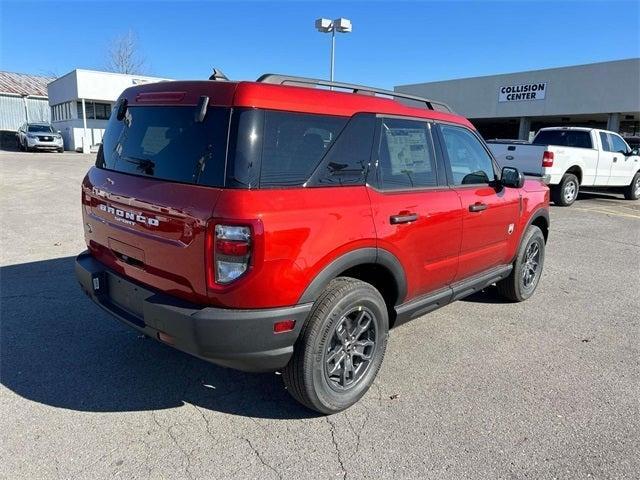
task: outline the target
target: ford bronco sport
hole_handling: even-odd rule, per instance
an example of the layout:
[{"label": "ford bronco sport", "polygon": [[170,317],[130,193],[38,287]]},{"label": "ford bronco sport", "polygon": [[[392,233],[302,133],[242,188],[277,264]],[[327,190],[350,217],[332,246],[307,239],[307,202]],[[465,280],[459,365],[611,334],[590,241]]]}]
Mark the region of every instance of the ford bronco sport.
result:
[{"label": "ford bronco sport", "polygon": [[126,324],[166,344],[217,364],[247,371],[282,371],[285,384],[292,396],[311,409],[327,414],[341,411],[359,400],[371,385],[383,361],[389,329],[496,283],[498,292],[515,302],[530,298],[540,280],[549,226],[549,191],[539,178],[526,178],[512,166],[498,172],[493,157],[471,123],[438,102],[374,88],[279,75],[265,75],[255,82],[181,81],[141,85],[125,89],[111,115],[96,162],[82,183],[82,209],[87,250],[76,258],[76,276],[91,300]]}]

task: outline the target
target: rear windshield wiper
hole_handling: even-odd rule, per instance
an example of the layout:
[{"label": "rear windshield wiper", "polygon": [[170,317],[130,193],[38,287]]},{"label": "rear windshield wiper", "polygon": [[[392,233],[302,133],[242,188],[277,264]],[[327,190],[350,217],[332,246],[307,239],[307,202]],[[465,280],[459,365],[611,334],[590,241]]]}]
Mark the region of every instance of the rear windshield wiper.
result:
[{"label": "rear windshield wiper", "polygon": [[133,164],[137,165],[138,169],[147,175],[154,175],[155,164],[152,160],[143,158],[139,158],[128,156],[121,157],[126,161]]}]

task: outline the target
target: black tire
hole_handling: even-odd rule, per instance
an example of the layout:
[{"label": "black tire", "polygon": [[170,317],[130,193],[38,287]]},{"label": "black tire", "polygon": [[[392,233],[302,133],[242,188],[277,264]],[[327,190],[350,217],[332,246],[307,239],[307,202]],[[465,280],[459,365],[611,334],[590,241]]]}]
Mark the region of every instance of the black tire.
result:
[{"label": "black tire", "polygon": [[555,186],[552,190],[552,199],[555,204],[559,206],[569,206],[573,204],[578,197],[579,189],[579,180],[574,174],[568,173],[563,176],[563,177],[559,185]]},{"label": "black tire", "polygon": [[[293,356],[283,372],[283,378],[286,388],[295,399],[307,407],[323,414],[337,413],[356,403],[366,392],[372,384],[383,361],[388,338],[388,312],[381,294],[372,285],[353,278],[341,277],[331,281],[315,303],[296,343]],[[350,335],[357,332],[359,326],[364,330],[358,335]],[[351,371],[353,375],[347,375],[346,371]],[[335,371],[342,364],[342,369]]]},{"label": "black tire", "polygon": [[[496,284],[498,292],[504,297],[514,302],[521,302],[527,299],[533,295],[541,277],[544,263],[545,253],[545,240],[542,232],[538,226],[531,225],[526,230],[517,253],[511,274],[505,279],[500,281]],[[536,251],[536,248],[538,253],[533,262],[528,262],[528,258],[531,252]],[[529,276],[533,267],[533,276],[525,277],[525,271]]]},{"label": "black tire", "polygon": [[629,186],[625,187],[624,191],[624,195],[627,200],[636,200],[640,198],[640,170],[634,176]]},{"label": "black tire", "polygon": [[64,151],[64,149],[62,148],[60,148],[58,149],[57,150],[58,153],[63,153]]}]

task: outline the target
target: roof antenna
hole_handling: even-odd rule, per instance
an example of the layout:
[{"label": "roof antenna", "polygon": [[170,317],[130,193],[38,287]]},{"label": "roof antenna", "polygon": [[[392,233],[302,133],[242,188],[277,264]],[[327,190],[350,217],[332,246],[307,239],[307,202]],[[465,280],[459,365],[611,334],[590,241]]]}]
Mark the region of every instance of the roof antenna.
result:
[{"label": "roof antenna", "polygon": [[213,67],[213,71],[209,79],[209,80],[220,81],[229,81],[229,80],[226,76],[221,70],[214,68]]}]

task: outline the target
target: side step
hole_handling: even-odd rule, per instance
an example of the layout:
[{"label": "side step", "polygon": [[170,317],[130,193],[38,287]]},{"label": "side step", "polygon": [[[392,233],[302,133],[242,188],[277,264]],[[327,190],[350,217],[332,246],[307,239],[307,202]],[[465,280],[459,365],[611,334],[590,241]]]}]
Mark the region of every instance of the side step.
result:
[{"label": "side step", "polygon": [[397,306],[395,307],[396,315],[395,327],[446,305],[454,301],[459,300],[483,289],[509,276],[514,266],[510,264],[493,268],[487,271],[451,285],[447,287]]}]

